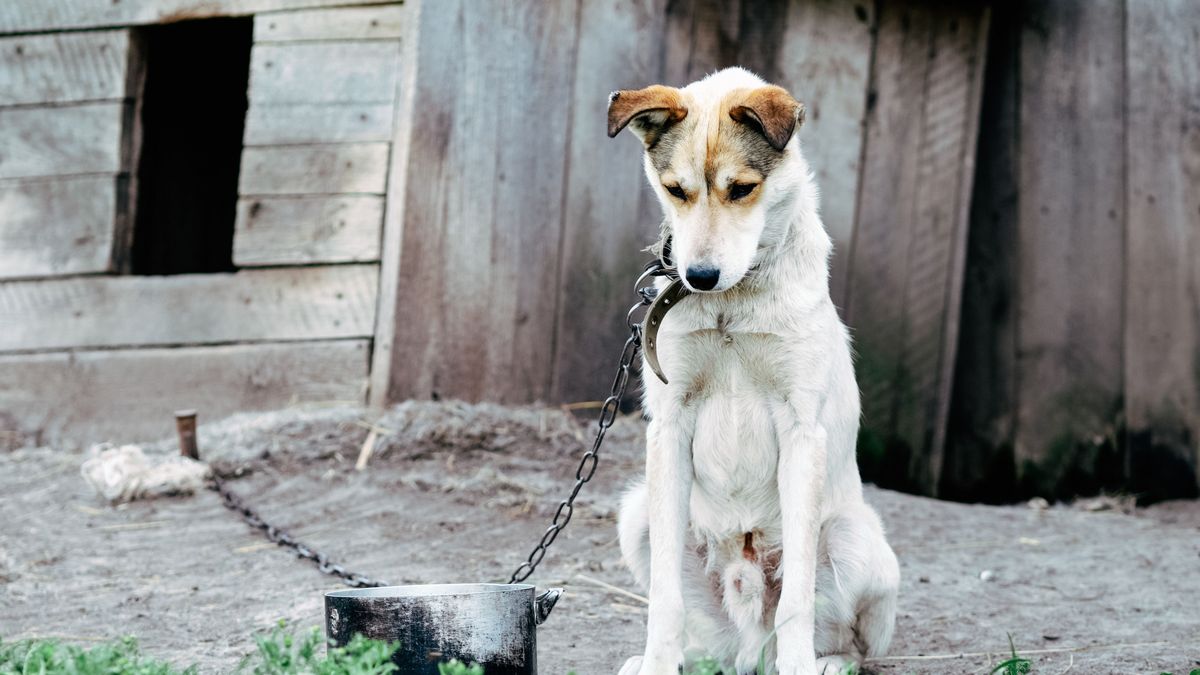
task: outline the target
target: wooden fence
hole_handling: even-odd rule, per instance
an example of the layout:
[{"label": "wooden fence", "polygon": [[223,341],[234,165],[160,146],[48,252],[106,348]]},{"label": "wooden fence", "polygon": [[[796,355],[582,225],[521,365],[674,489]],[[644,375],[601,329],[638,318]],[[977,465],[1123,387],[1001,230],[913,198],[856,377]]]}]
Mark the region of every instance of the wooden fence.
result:
[{"label": "wooden fence", "polygon": [[1183,1],[1108,0],[1093,2],[1020,3],[997,8],[982,121],[954,399],[942,494],[954,498],[1004,500],[1033,493],[1063,496],[1106,488],[1130,490],[1147,497],[1196,495],[1200,443],[1200,161],[1200,4]]},{"label": "wooden fence", "polygon": [[382,307],[375,352],[390,356],[390,369],[377,360],[373,376],[376,401],[435,397],[497,400],[507,402],[593,400],[605,394],[636,276],[661,219],[641,174],[640,145],[627,138],[604,138],[607,92],[662,82],[680,86],[726,65],[743,65],[788,88],[809,106],[801,141],[821,183],[823,219],[836,244],[832,284],[835,301],[855,323],[871,449],[900,444],[907,448],[900,470],[906,483],[931,492],[937,484],[950,389],[960,284],[987,20],[986,7],[971,3],[792,1],[731,5],[715,0],[586,0],[576,3],[484,3],[458,0],[423,4],[404,203],[396,305]]}]

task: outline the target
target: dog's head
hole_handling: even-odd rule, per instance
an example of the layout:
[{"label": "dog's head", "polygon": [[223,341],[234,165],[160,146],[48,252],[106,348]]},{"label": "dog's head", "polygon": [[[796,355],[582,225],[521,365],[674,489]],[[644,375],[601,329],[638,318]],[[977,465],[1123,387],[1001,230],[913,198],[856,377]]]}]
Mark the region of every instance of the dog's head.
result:
[{"label": "dog's head", "polygon": [[791,161],[800,152],[793,138],[804,117],[804,106],[779,86],[768,85],[751,72],[731,67],[681,89],[657,85],[638,90],[613,92],[609,100],[608,133],[611,138],[627,127],[645,143],[645,172],[661,203],[672,242],[672,255],[688,287],[695,291],[723,292],[737,284],[783,236],[798,174],[807,172]]}]

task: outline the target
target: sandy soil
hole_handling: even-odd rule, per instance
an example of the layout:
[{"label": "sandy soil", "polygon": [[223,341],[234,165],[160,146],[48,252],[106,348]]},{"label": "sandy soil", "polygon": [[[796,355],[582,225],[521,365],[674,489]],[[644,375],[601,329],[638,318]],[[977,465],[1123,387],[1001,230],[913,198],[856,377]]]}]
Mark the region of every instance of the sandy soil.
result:
[{"label": "sandy soil", "polygon": [[[902,565],[901,607],[892,655],[869,664],[875,673],[985,673],[1007,647],[1008,632],[1039,673],[1183,673],[1200,666],[1200,504],[1179,501],[1133,512],[1093,512],[1062,506],[1043,509],[952,504],[870,488],[869,499],[881,512]],[[310,409],[241,417],[201,428],[201,449],[222,473],[242,475],[229,483],[272,520],[355,569],[396,583],[501,580],[525,556],[571,477],[586,428],[562,412],[420,403],[379,416],[352,409]],[[336,583],[263,539],[222,507],[214,493],[108,507],[79,479],[80,452],[42,448],[0,454],[0,635],[6,640],[47,636],[82,642],[136,634],[147,651],[182,664],[198,663],[204,672],[227,672],[251,649],[251,634],[283,617],[305,627],[321,624],[322,594]],[[638,600],[597,586],[592,579],[639,593],[620,561],[613,519],[620,489],[641,468],[640,421],[622,418],[611,434],[596,481],[581,494],[582,507],[534,579],[541,586],[562,585],[569,590],[539,634],[541,673],[610,674],[641,646],[646,609]],[[367,431],[364,421],[386,428],[367,471],[352,468]]]}]

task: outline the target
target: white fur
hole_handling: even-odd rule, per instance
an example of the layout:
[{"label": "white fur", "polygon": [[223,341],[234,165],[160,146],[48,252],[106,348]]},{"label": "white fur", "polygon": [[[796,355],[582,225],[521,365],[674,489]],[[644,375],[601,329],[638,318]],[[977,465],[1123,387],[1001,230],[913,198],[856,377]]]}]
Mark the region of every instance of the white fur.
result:
[{"label": "white fur", "polygon": [[[668,313],[658,335],[658,356],[671,385],[664,385],[645,367],[645,407],[649,414],[646,480],[635,485],[623,501],[619,526],[622,554],[637,580],[648,589],[650,604],[645,652],[622,667],[623,675],[674,675],[684,662],[707,655],[724,663],[728,673],[753,673],[761,652],[773,660],[780,675],[815,675],[821,667],[855,662],[884,653],[891,638],[900,571],[875,513],[864,501],[854,453],[860,410],[848,335],[828,295],[828,262],[832,246],[819,218],[817,190],[796,138],[791,139],[784,160],[765,181],[755,210],[700,247],[697,232],[722,230],[703,218],[718,209],[694,209],[682,220],[648,160],[647,173],[661,200],[680,269],[700,258],[721,268],[720,292],[693,294]],[[706,132],[723,96],[732,89],[762,87],[762,80],[742,69],[727,69],[684,88],[702,162]],[[672,165],[684,187],[704,192],[703,176]],[[758,560],[743,555],[743,541],[750,531]],[[779,569],[764,572],[763,561],[780,557]]]}]

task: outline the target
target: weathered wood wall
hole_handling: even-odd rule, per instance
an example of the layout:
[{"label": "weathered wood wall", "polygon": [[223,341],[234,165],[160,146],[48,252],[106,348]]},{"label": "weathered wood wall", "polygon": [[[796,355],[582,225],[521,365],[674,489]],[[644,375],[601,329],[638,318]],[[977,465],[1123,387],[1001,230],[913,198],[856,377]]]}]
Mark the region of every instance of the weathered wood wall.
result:
[{"label": "weathered wood wall", "polygon": [[1003,501],[1033,493],[1064,496],[1101,489],[1127,489],[1149,498],[1196,495],[1200,450],[1200,198],[1195,188],[1200,182],[1200,5],[1183,1],[1148,3],[1131,0],[1065,1],[1016,4],[998,9],[981,140],[981,163],[972,218],[961,355],[957,364],[951,437],[942,484],[945,496]]},{"label": "weathered wood wall", "polygon": [[365,401],[379,284],[380,240],[399,75],[400,44],[408,29],[406,7],[398,4],[321,9],[322,1],[204,3],[204,15],[256,14],[233,257],[238,273],[143,276],[126,275],[140,124],[138,115],[143,69],[138,30],[124,25],[190,18],[161,2],[90,3],[84,0],[0,7],[0,32],[117,26],[69,33],[0,36],[0,326],[0,418],[48,441],[66,437],[82,440],[131,439],[169,434],[173,408],[195,407],[210,419],[241,411],[269,409],[306,401]]},{"label": "weathered wood wall", "polygon": [[[658,229],[659,211],[643,184],[639,146],[628,138],[604,139],[605,97],[610,90],[661,82],[682,85],[726,65],[744,65],[791,89],[810,109],[801,140],[821,184],[823,218],[836,243],[832,289],[838,306],[854,307],[859,293],[862,317],[871,315],[886,296],[875,294],[869,264],[890,263],[896,283],[909,283],[913,296],[895,314],[895,321],[864,322],[863,338],[884,343],[903,337],[909,348],[872,372],[880,389],[876,437],[911,444],[910,456],[924,457],[941,443],[925,413],[946,414],[970,170],[985,18],[984,9],[889,3],[877,14],[875,3],[835,0],[748,3],[584,0],[547,6],[450,2],[426,3],[421,10],[414,109],[410,137],[394,340],[386,362],[391,381],[380,399],[455,397],[512,402],[590,400],[604,396],[632,296],[631,284]],[[858,268],[858,284],[853,282],[858,231],[891,232],[899,221],[905,247],[862,250],[875,258]],[[897,185],[898,160],[911,154],[921,177]],[[909,104],[922,111],[911,134],[897,140],[892,125],[905,124]],[[908,250],[923,236],[935,252],[908,265]],[[937,481],[937,473],[914,458],[912,472],[923,486]],[[891,406],[912,393],[920,399],[903,417],[891,414]],[[903,389],[896,381],[915,376],[918,382]],[[912,207],[897,217],[896,198]]]}]

